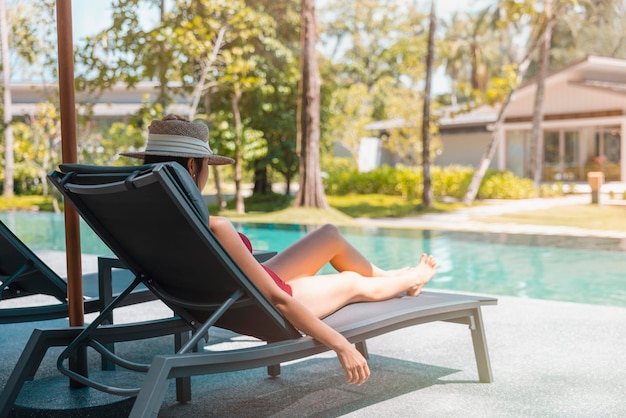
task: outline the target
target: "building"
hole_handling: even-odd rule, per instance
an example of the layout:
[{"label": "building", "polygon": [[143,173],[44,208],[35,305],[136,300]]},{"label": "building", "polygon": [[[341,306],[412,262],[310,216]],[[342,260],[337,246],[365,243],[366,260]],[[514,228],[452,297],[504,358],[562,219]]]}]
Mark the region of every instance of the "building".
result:
[{"label": "building", "polygon": [[[626,181],[626,145],[623,140],[626,129],[626,60],[594,56],[589,56],[549,75],[545,81],[545,92],[543,110],[543,181],[585,181],[589,171],[604,171],[607,181]],[[490,130],[497,118],[498,109],[485,106],[468,113],[455,116],[446,116],[439,120],[443,151],[435,162],[440,165],[455,163],[476,165],[493,135],[499,144],[491,167],[509,170],[519,176],[525,176],[529,172],[530,154],[530,135],[537,82],[533,80],[518,88],[504,114],[505,121],[498,133]]]},{"label": "building", "polygon": [[[136,113],[146,102],[151,97],[154,101],[159,84],[154,82],[139,82],[132,89],[121,83],[116,85],[111,89],[104,92],[98,97],[93,109],[93,119],[99,121],[110,122],[122,120]],[[49,84],[28,82],[30,83],[11,83],[11,89],[13,108],[13,113],[16,117],[36,114],[37,104],[48,101],[52,97],[58,97],[58,83]],[[169,108],[168,112],[184,115],[189,115],[189,101],[180,96]],[[94,99],[81,92],[76,92],[76,103],[80,113],[82,103],[94,102]]]},{"label": "building", "polygon": [[[626,147],[624,136],[626,129],[626,60],[594,56],[589,56],[549,75],[545,81],[545,92],[543,110],[543,181],[556,181],[571,182],[586,181],[587,172],[603,170],[607,181],[626,181]],[[519,87],[504,114],[505,121],[497,133],[493,129],[500,108],[482,106],[467,113],[455,113],[459,108],[448,108],[439,121],[439,126],[443,150],[435,159],[434,163],[441,166],[456,164],[477,166],[487,146],[494,136],[497,142],[497,150],[490,167],[510,171],[523,178],[529,173],[530,155],[530,135],[537,82],[533,80]],[[370,125],[370,129],[382,137],[389,124],[396,126],[397,120],[376,122]],[[372,154],[372,145],[369,139],[368,152]],[[387,163],[394,160],[387,158]]]}]

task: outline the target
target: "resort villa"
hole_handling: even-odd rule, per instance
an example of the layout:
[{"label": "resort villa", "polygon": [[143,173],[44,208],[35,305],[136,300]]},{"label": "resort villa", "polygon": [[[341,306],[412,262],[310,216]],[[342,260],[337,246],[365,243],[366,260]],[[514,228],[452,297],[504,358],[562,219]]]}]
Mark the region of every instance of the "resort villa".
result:
[{"label": "resort villa", "polygon": [[[551,74],[546,78],[542,125],[544,138],[543,181],[586,182],[588,172],[603,170],[607,181],[626,181],[626,146],[623,133],[626,129],[626,60],[593,56],[589,56],[561,70]],[[454,115],[450,108],[441,119],[439,124],[443,149],[435,160],[435,164],[443,166],[452,164],[477,165],[492,136],[496,135],[498,146],[491,167],[509,170],[519,176],[525,176],[528,172],[530,157],[530,135],[536,88],[536,82],[532,80],[518,89],[514,94],[505,114],[505,121],[499,132],[493,132],[493,127],[500,109],[484,106],[469,112]],[[381,138],[385,129],[397,127],[398,120],[375,122],[368,127]],[[379,152],[379,164],[393,162],[393,157]],[[377,149],[372,144],[376,138],[369,138],[367,142],[368,150]]]},{"label": "resort villa", "polygon": [[[95,99],[81,92],[76,91],[76,102],[79,113],[84,103],[92,103],[92,120],[104,123],[122,120],[135,114],[150,98],[154,99],[158,93],[158,84],[154,82],[140,82],[130,89],[123,84],[118,84]],[[57,83],[47,84],[28,82],[11,84],[12,99],[14,108],[12,112],[16,115],[34,115],[37,111],[37,105],[48,100],[50,96],[57,94],[58,87]],[[175,102],[168,108],[168,112],[184,115],[189,115],[190,101],[181,96],[175,98]]]}]

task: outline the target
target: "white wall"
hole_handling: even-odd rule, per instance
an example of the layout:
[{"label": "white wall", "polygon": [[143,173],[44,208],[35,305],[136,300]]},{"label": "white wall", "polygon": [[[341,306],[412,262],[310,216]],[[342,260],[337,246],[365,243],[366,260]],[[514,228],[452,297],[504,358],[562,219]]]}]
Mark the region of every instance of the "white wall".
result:
[{"label": "white wall", "polygon": [[[434,164],[440,166],[446,166],[452,164],[466,165],[476,167],[479,163],[486,148],[491,139],[492,132],[482,132],[480,133],[446,134],[441,135],[441,140],[443,148],[442,153],[435,158]],[[495,155],[489,167],[496,168],[497,159]]]}]

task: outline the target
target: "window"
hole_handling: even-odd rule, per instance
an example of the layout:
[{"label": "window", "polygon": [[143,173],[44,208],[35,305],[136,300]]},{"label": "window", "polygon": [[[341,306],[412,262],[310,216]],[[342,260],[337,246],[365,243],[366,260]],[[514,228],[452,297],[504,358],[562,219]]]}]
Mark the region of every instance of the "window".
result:
[{"label": "window", "polygon": [[606,180],[615,180],[619,181],[621,178],[621,161],[620,157],[621,151],[621,133],[619,127],[615,126],[612,127],[608,126],[598,128],[595,138],[595,154],[592,162],[590,162],[589,171],[600,171],[604,172]]},{"label": "window", "polygon": [[580,148],[579,133],[576,131],[544,131],[544,159],[543,180],[548,181],[571,181],[582,180],[584,174],[580,159]]}]

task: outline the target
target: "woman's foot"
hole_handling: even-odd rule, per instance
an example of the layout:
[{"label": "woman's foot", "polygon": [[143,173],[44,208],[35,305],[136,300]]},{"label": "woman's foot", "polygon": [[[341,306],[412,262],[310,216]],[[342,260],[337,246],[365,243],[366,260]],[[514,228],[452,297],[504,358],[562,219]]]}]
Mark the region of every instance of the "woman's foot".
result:
[{"label": "woman's foot", "polygon": [[407,296],[417,296],[421,290],[434,276],[436,272],[437,267],[437,263],[433,257],[429,255],[423,254],[422,255],[419,263],[414,269],[417,280],[416,284],[410,287],[406,292]]}]

